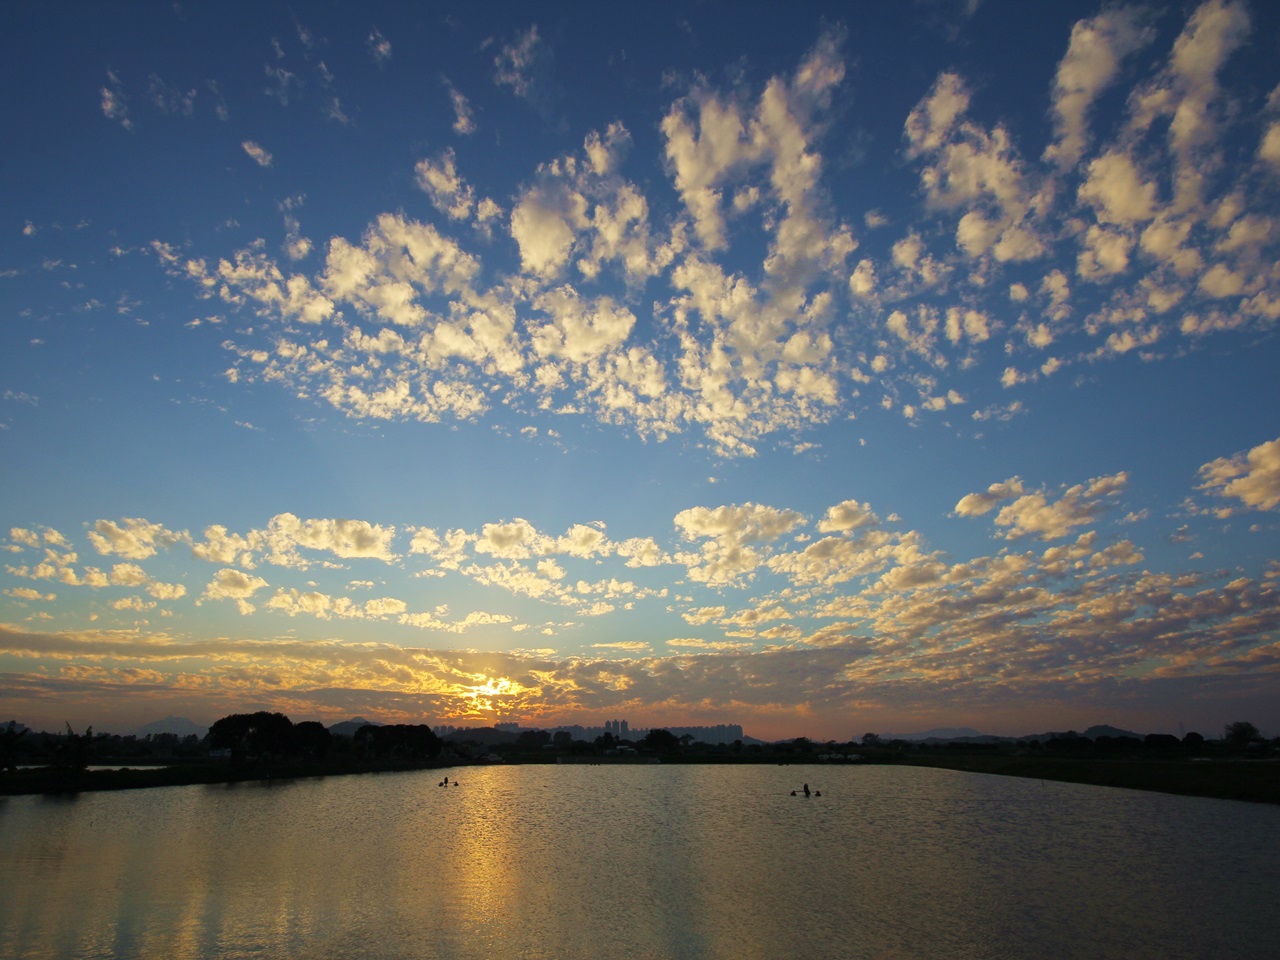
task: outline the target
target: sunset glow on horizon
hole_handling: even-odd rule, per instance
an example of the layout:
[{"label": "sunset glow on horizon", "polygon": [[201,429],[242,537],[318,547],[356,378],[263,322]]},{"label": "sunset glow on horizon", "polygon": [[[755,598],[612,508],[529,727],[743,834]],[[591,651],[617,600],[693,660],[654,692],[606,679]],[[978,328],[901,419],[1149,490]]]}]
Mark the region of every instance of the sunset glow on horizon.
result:
[{"label": "sunset glow on horizon", "polygon": [[546,727],[626,718],[632,727],[740,724],[751,737],[835,739],[959,726],[1013,736],[1106,723],[1143,732],[1216,734],[1238,719],[1280,735],[1280,7],[1238,0],[1172,6],[988,2],[973,4],[324,5],[5,5],[0,20],[9,97],[0,254],[0,722],[119,732],[171,715],[201,723],[263,708],[303,719]]}]

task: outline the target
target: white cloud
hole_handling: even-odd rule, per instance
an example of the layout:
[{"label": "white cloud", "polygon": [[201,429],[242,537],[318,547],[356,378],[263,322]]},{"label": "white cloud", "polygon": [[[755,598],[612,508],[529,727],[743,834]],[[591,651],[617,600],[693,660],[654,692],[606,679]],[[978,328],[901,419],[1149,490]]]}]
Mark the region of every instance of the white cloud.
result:
[{"label": "white cloud", "polygon": [[587,200],[570,185],[559,180],[547,179],[525,192],[513,210],[510,223],[511,234],[518,244],[523,270],[544,279],[554,279],[560,275],[570,256],[577,233],[589,226]]},{"label": "white cloud", "polygon": [[244,140],[241,145],[244,152],[254,160],[260,167],[270,167],[272,163],[272,155],[255,142],[250,140]]},{"label": "white cloud", "polygon": [[1199,471],[1201,479],[1200,489],[1240,500],[1245,506],[1258,510],[1272,510],[1280,506],[1280,438],[1260,444],[1246,452],[1229,457],[1216,459],[1202,466]]},{"label": "white cloud", "polygon": [[1273,122],[1267,128],[1259,146],[1258,153],[1259,158],[1275,167],[1280,169],[1280,122]]},{"label": "white cloud", "polygon": [[1156,213],[1156,184],[1143,178],[1133,159],[1123,152],[1111,151],[1089,163],[1087,180],[1079,189],[1080,200],[1094,205],[1100,221],[1126,225],[1152,219]]},{"label": "white cloud", "polygon": [[236,601],[241,613],[246,615],[253,612],[256,608],[248,601],[256,592],[268,586],[267,580],[232,568],[224,568],[217,573],[207,586],[202,597],[209,600],[232,599]]},{"label": "white cloud", "polygon": [[468,136],[476,132],[477,128],[473,110],[467,97],[460,92],[451,82],[446,79],[445,84],[449,94],[455,117],[452,127],[455,133],[464,136]]},{"label": "white cloud", "polygon": [[309,562],[298,554],[298,548],[329,553],[344,559],[374,559],[389,562],[397,558],[391,547],[396,532],[395,527],[372,524],[367,521],[347,519],[312,519],[302,520],[290,513],[282,513],[272,518],[262,536],[262,541],[272,563],[305,568]]},{"label": "white cloud", "polygon": [[1139,11],[1132,8],[1112,8],[1093,18],[1079,21],[1073,27],[1067,52],[1058,67],[1053,94],[1053,112],[1055,141],[1046,148],[1043,158],[1065,168],[1073,166],[1080,160],[1088,144],[1087,118],[1089,110],[1099,94],[1111,84],[1124,57],[1150,42],[1155,33],[1139,24]]},{"label": "white cloud", "polygon": [[[1008,528],[1004,535],[1007,540],[1032,535],[1042,540],[1056,539],[1066,536],[1076,527],[1092,522],[1124,488],[1128,478],[1125,472],[1113,475],[1096,477],[1085,484],[1076,485],[1066,489],[1058,500],[1053,501],[1042,491],[1022,495],[1001,509],[994,520],[996,526]],[[956,514],[969,515],[986,512],[991,508],[981,509],[988,501],[981,499],[970,503],[967,512],[961,508],[969,498],[965,497],[957,506]]]},{"label": "white cloud", "polygon": [[681,511],[674,519],[675,526],[687,541],[705,540],[698,553],[687,554],[677,558],[688,566],[691,580],[716,585],[732,583],[743,576],[749,576],[763,560],[770,543],[793,530],[803,519],[803,515],[791,510],[781,510],[752,503],[714,508],[696,507]]},{"label": "white cloud", "polygon": [[118,77],[114,72],[109,70],[107,74],[107,85],[100,88],[101,108],[104,116],[108,119],[117,121],[127,130],[133,129],[133,123],[128,114],[127,98],[123,91],[123,87]]},{"label": "white cloud", "polygon": [[530,330],[533,349],[542,357],[562,357],[572,363],[584,363],[622,345],[637,321],[631,310],[616,305],[611,297],[601,297],[593,302],[583,302],[572,288],[565,286],[539,296],[534,305],[551,316],[552,322]]},{"label": "white cloud", "polygon": [[185,535],[166,530],[162,525],[137,518],[124,518],[119,523],[101,519],[95,522],[93,529],[88,534],[88,538],[101,555],[115,554],[130,559],[145,559],[156,554],[157,550],[181,541]]},{"label": "white cloud", "polygon": [[512,42],[503,44],[494,59],[494,81],[497,85],[509,87],[515,95],[527,101],[544,117],[549,116],[556,93],[551,76],[553,53],[549,45],[540,37],[537,25],[533,24]]},{"label": "white cloud", "polygon": [[547,552],[554,541],[539,532],[526,520],[518,518],[508,523],[486,523],[474,545],[475,551],[502,559],[522,559]]},{"label": "white cloud", "polygon": [[374,62],[380,65],[389,60],[392,55],[392,46],[389,40],[374,26],[366,40],[366,48]]},{"label": "white cloud", "polygon": [[818,531],[826,533],[851,531],[866,526],[876,525],[880,520],[869,505],[850,499],[829,508],[825,516],[817,525]]},{"label": "white cloud", "polygon": [[1024,487],[1020,478],[1015,476],[1005,481],[991,484],[985,493],[972,493],[965,496],[957,503],[953,511],[955,515],[963,517],[983,515],[990,512],[999,502],[1021,496],[1024,492]]},{"label": "white cloud", "polygon": [[426,159],[419,161],[415,168],[418,185],[428,196],[436,209],[456,220],[464,220],[470,217],[475,202],[473,189],[457,174],[455,155],[452,148],[448,148],[436,160]]}]

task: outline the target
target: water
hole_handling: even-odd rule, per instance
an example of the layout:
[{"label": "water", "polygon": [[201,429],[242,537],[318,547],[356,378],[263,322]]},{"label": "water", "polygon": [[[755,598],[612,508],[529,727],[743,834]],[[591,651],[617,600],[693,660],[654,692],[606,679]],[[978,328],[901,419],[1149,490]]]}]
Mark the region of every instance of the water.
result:
[{"label": "water", "polygon": [[[479,960],[873,958],[1273,958],[1280,935],[1277,807],[914,768],[762,766],[523,766],[456,769],[462,787],[442,789],[436,772],[88,794],[68,799],[0,798],[0,957],[21,958],[203,958]],[[790,796],[806,779],[822,797]]]}]

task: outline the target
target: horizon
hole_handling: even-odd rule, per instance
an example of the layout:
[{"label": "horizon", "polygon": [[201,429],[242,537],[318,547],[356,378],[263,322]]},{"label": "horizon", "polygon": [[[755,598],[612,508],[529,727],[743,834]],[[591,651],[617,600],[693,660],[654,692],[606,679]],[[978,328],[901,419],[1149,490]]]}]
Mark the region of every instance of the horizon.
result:
[{"label": "horizon", "polygon": [[1036,6],[992,0],[957,6],[730,3],[633,7],[413,5],[201,7],[4,5],[0,17],[9,89],[35,92],[0,102],[0,121],[17,145],[3,159],[0,273],[0,702],[27,725],[136,728],[158,715],[215,718],[263,709],[329,724],[360,715],[457,725],[590,725],[590,717],[666,717],[673,727],[739,723],[757,739],[852,740],[869,731],[968,727],[1001,736],[1105,724],[1148,733],[1217,732],[1238,719],[1280,732],[1280,5],[1213,0],[1168,10],[1106,3]]},{"label": "horizon", "polygon": [[[1170,733],[1166,731],[1127,730],[1108,723],[1092,723],[1085,726],[1052,726],[1041,731],[1016,734],[998,733],[968,727],[954,726],[936,727],[908,732],[898,731],[863,731],[883,738],[912,740],[934,737],[945,739],[941,734],[948,733],[955,739],[977,736],[1019,740],[1051,734],[1077,733],[1082,736],[1099,727],[1139,736]],[[200,723],[189,718],[168,716],[125,730],[94,730],[94,736],[136,736],[143,727],[161,725],[171,720],[207,730],[213,723]],[[863,734],[842,738],[828,738],[820,739],[802,734],[773,738],[757,737],[743,727],[743,738],[768,743],[780,743],[802,738],[815,743],[831,742],[854,743],[862,739]],[[517,731],[552,731],[577,726],[587,730],[606,730],[608,721],[593,723],[522,725],[515,721],[496,721],[502,724],[515,724]],[[629,732],[633,733],[661,729],[713,728],[717,726],[742,726],[730,719],[718,724],[685,725],[681,724],[632,724]],[[469,730],[491,730],[496,728],[494,724],[457,725],[442,723],[426,723],[436,733],[442,727],[450,727],[448,735]],[[358,721],[375,725],[386,725],[386,722],[361,716],[354,716],[341,720],[322,722],[326,729]],[[1181,739],[1191,733],[1197,733],[1210,741],[1223,739],[1225,730],[1209,733],[1196,730],[1182,730],[1176,734]],[[0,727],[15,723],[46,735],[59,735],[64,731],[57,729],[39,729],[12,718],[7,721],[0,721]],[[289,717],[293,724],[315,719]],[[1265,739],[1272,738],[1267,730],[1259,728],[1259,734]],[[415,723],[411,720],[397,720],[390,723]]]}]

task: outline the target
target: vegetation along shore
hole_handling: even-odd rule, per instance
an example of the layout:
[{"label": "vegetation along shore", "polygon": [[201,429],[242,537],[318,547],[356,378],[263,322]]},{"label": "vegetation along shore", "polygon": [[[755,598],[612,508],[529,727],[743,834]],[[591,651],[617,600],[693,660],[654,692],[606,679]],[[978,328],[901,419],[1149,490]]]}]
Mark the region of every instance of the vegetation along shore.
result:
[{"label": "vegetation along shore", "polygon": [[335,733],[316,722],[293,723],[282,713],[235,714],[217,721],[204,737],[164,735],[137,738],[68,730],[59,734],[37,733],[10,724],[0,728],[0,795],[53,794],[197,784],[218,784],[431,769],[493,763],[618,762],[642,760],[666,763],[900,764],[1263,803],[1280,803],[1280,743],[1260,738],[1251,723],[1228,724],[1220,741],[1198,736],[1085,736],[1070,732],[1027,741],[980,737],[979,742],[958,741],[922,743],[865,734],[859,741],[821,743],[802,738],[772,743],[705,744],[656,728],[634,743],[605,736],[592,741],[573,740],[536,729],[513,733],[486,728],[463,730],[440,738],[428,726],[366,723],[350,732]]}]

